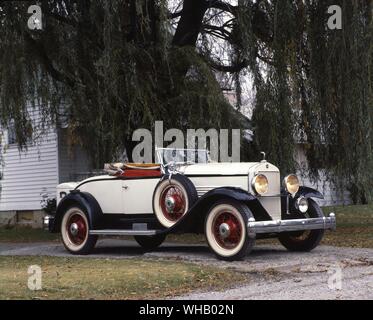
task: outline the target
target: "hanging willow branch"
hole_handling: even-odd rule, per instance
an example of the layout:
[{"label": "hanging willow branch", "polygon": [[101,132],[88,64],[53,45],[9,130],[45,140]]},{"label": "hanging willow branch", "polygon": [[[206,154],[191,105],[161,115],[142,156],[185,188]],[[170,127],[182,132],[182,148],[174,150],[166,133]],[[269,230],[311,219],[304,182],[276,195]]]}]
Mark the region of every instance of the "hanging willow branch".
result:
[{"label": "hanging willow branch", "polygon": [[[155,120],[165,120],[165,127],[194,128],[247,127],[247,122],[225,101],[220,84],[232,83],[236,86],[230,89],[240,95],[242,74],[250,74],[255,94],[253,118],[254,142],[249,145],[244,145],[242,159],[256,160],[260,150],[265,150],[271,160],[285,173],[296,169],[294,158],[297,144],[305,147],[308,163],[307,170],[311,177],[318,178],[323,171],[342,188],[348,187],[359,202],[371,197],[373,176],[372,37],[372,1],[320,0],[258,0],[220,1],[212,0],[157,1],[153,0],[75,1],[41,1],[45,26],[44,31],[34,32],[27,29],[27,2],[15,1],[0,1],[0,124],[5,127],[11,120],[15,120],[17,137],[20,147],[24,145],[31,131],[27,103],[40,104],[44,118],[51,118],[58,124],[62,115],[67,119],[70,143],[83,145],[90,154],[95,166],[111,160],[125,148],[130,152],[133,145],[131,138],[133,130],[142,127],[151,129]],[[343,30],[328,30],[327,25],[329,5],[340,5],[343,12]]]}]

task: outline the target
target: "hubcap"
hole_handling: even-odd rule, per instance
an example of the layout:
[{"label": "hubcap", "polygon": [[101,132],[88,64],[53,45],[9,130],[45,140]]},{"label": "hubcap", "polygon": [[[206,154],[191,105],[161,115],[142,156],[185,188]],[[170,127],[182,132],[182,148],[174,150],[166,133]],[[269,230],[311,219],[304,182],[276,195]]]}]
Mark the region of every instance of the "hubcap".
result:
[{"label": "hubcap", "polygon": [[75,213],[77,214],[72,214],[67,223],[66,228],[71,243],[78,246],[82,244],[85,240],[86,239],[88,230],[85,219],[79,214]]},{"label": "hubcap", "polygon": [[72,223],[70,227],[70,231],[73,236],[76,236],[78,234],[79,230],[78,224],[76,223]]},{"label": "hubcap", "polygon": [[174,197],[170,196],[169,195],[166,199],[165,203],[166,207],[166,209],[169,213],[173,213],[173,212],[175,208],[176,202]]},{"label": "hubcap", "polygon": [[222,223],[219,227],[219,232],[222,239],[225,239],[229,237],[230,233],[230,229],[228,224],[226,223]]},{"label": "hubcap", "polygon": [[243,229],[239,220],[235,214],[231,212],[222,212],[216,216],[213,222],[212,229],[215,238],[217,242],[222,248],[227,249],[232,249],[236,248],[239,244],[241,240]]}]

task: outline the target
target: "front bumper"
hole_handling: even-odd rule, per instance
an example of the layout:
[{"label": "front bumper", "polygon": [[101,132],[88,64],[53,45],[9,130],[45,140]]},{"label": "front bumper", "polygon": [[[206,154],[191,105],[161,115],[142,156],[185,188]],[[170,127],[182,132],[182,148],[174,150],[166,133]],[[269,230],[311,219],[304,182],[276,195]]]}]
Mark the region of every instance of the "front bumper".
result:
[{"label": "front bumper", "polygon": [[334,213],[330,213],[329,217],[302,219],[277,220],[265,221],[256,221],[251,217],[247,225],[247,230],[249,237],[254,238],[256,237],[256,234],[265,233],[277,233],[293,231],[312,230],[319,229],[323,229],[336,230],[336,219]]}]

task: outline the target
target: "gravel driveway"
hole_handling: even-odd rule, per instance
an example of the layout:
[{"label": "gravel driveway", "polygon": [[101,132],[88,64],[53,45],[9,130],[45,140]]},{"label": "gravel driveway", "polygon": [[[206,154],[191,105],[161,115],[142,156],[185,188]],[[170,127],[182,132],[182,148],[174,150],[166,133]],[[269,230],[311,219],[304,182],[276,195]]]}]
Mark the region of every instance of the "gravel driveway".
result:
[{"label": "gravel driveway", "polygon": [[[244,261],[236,262],[225,262],[217,260],[205,245],[185,245],[166,243],[156,251],[149,253],[145,253],[132,241],[108,239],[101,239],[98,244],[94,254],[84,257],[91,258],[112,258],[125,259],[135,257],[173,259],[195,262],[200,264],[232,269],[247,274],[248,281],[240,286],[222,291],[197,292],[175,299],[327,299],[373,299],[373,249],[338,248],[327,246],[321,246],[309,253],[290,253],[280,246],[257,245],[253,251]],[[38,243],[14,244],[0,243],[0,255],[33,255],[70,256],[60,243]]]}]

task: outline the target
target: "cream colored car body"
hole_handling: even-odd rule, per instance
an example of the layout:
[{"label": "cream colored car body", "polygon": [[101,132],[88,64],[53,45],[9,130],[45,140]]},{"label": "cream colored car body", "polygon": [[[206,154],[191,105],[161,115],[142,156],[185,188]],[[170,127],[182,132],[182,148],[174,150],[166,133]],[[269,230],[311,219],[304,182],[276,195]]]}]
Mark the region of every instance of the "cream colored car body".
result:
[{"label": "cream colored car body", "polygon": [[266,161],[260,162],[234,163],[217,163],[195,164],[180,168],[180,172],[189,177],[195,186],[199,197],[202,196],[207,192],[213,189],[221,187],[235,187],[240,188],[250,193],[255,194],[251,182],[256,174],[263,174],[267,177],[269,185],[269,191],[263,196],[257,196],[260,202],[273,219],[281,219],[280,177],[280,173],[278,168]]},{"label": "cream colored car body", "polygon": [[[199,198],[210,190],[222,187],[235,187],[240,188],[250,193],[256,194],[251,185],[254,176],[261,173],[266,175],[269,183],[269,191],[263,196],[257,196],[260,202],[273,219],[281,219],[280,180],[280,173],[278,168],[266,161],[260,162],[234,163],[211,163],[184,165],[178,167],[177,171],[191,179],[196,188]],[[104,214],[153,214],[153,209],[152,205],[153,193],[160,178],[119,179],[109,175],[103,175],[90,178],[78,183],[68,183],[60,184],[57,188],[57,205],[66,194],[75,189],[90,193],[99,203]]]}]

